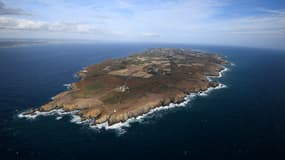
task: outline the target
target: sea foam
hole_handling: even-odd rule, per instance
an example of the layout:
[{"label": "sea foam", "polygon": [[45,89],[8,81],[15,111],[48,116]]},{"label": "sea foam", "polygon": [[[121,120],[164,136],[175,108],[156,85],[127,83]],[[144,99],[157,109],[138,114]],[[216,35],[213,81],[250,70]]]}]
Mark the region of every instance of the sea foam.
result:
[{"label": "sea foam", "polygon": [[[62,109],[56,109],[46,112],[35,111],[33,114],[24,114],[27,112],[23,112],[19,114],[18,115],[19,118],[34,119],[40,116],[47,116],[56,115],[60,116],[69,115],[74,115],[80,111],[78,110],[71,111],[69,112],[65,111]],[[57,120],[59,120],[58,118]]]},{"label": "sea foam", "polygon": [[[145,119],[149,117],[153,114],[160,111],[165,110],[166,110],[178,107],[183,107],[187,106],[187,104],[196,97],[199,96],[207,96],[211,91],[219,89],[226,88],[227,86],[221,83],[218,86],[214,87],[209,87],[207,90],[196,93],[192,93],[186,96],[182,102],[180,103],[171,103],[168,105],[157,107],[142,115],[135,117],[130,118],[126,121],[125,122],[121,122],[111,125],[110,126],[107,122],[100,124],[94,125],[90,125],[91,128],[100,129],[104,128],[104,129],[108,130],[112,129],[113,130],[117,130],[119,134],[125,133],[124,127],[125,128],[131,126],[131,123],[137,122],[141,122]],[[210,78],[221,78],[225,72],[229,71],[229,69],[227,68],[225,68],[219,72],[219,76],[215,76],[207,77],[208,78],[211,80],[213,80]]]},{"label": "sea foam", "polygon": [[67,84],[62,85],[68,89],[68,90],[71,89],[71,83],[67,83]]},{"label": "sea foam", "polygon": [[[185,100],[180,103],[170,103],[169,105],[161,106],[155,108],[146,113],[139,116],[130,118],[126,121],[124,122],[120,122],[109,126],[108,122],[107,122],[100,124],[93,125],[95,120],[89,119],[83,121],[77,113],[80,111],[78,110],[68,112],[63,110],[64,109],[55,109],[48,112],[41,112],[37,111],[33,114],[24,114],[25,112],[19,114],[18,116],[19,118],[34,119],[38,117],[39,116],[44,116],[57,115],[56,120],[58,120],[62,119],[64,115],[69,115],[72,117],[70,121],[70,122],[78,124],[86,124],[90,126],[90,128],[96,129],[115,130],[120,134],[123,134],[127,131],[123,128],[130,127],[131,123],[138,122],[142,122],[153,114],[163,110],[167,110],[178,107],[184,107],[188,105],[191,100],[198,96],[207,96],[211,91],[219,89],[226,88],[227,86],[223,84],[220,83],[217,87],[209,87],[207,90],[196,93],[192,93],[183,98]],[[209,81],[212,81],[212,78],[221,78],[225,72],[229,70],[228,68],[224,68],[224,69],[220,71],[218,76],[209,76],[207,77]],[[67,83],[65,86],[69,87],[68,86]]]}]

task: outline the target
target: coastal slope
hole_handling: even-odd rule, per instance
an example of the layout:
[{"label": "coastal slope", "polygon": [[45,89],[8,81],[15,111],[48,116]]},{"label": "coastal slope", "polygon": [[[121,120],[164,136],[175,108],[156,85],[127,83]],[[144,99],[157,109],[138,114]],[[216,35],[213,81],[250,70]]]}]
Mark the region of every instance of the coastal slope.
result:
[{"label": "coastal slope", "polygon": [[120,122],[123,122],[130,118],[139,116],[159,106],[182,102],[187,94],[204,91],[211,87],[217,87],[219,83],[209,80],[208,76],[219,76],[219,72],[225,68],[228,63],[223,57],[216,54],[210,54],[191,50],[166,48],[155,48],[134,54],[128,57],[116,59],[110,59],[87,67],[77,73],[81,80],[71,84],[70,89],[55,96],[52,101],[40,107],[24,113],[31,116],[37,112],[47,112],[56,109],[62,109],[65,111],[78,111],[77,113],[81,118],[81,120],[92,120],[94,125],[107,122],[110,125]]}]

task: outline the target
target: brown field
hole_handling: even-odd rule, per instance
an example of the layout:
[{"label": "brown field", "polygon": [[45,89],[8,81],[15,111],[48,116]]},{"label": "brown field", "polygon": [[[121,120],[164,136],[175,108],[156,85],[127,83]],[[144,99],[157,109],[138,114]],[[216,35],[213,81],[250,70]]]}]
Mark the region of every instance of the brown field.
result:
[{"label": "brown field", "polygon": [[129,118],[138,116],[158,106],[169,104],[171,102],[181,102],[186,95],[192,92],[196,92],[205,90],[209,87],[218,85],[217,83],[208,81],[206,76],[216,76],[220,70],[222,70],[227,63],[223,58],[217,55],[195,52],[190,50],[170,49],[151,49],[141,53],[129,57],[118,59],[111,59],[98,64],[91,65],[78,73],[81,78],[79,82],[74,83],[71,90],[61,93],[55,96],[54,100],[46,104],[35,110],[48,111],[57,108],[62,108],[67,111],[76,110],[80,110],[79,115],[84,119],[89,118],[94,119],[96,124],[108,121],[110,125],[118,122],[125,121]]}]

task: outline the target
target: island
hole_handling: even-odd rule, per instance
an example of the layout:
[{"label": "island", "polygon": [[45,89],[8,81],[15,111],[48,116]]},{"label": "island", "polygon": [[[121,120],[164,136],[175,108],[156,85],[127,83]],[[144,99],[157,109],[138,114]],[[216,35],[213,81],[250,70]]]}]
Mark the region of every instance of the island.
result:
[{"label": "island", "polygon": [[48,42],[44,40],[8,40],[0,39],[0,48],[8,48],[21,47],[25,46],[38,45],[47,44]]},{"label": "island", "polygon": [[62,109],[66,112],[75,111],[82,121],[87,120],[92,120],[92,125],[107,123],[110,125],[125,121],[132,118],[145,114],[158,107],[167,105],[171,103],[178,103],[184,101],[184,97],[191,93],[196,93],[204,91],[211,87],[217,87],[219,83],[209,79],[210,76],[218,76],[228,63],[223,56],[187,49],[161,48],[153,48],[127,57],[115,59],[109,59],[97,64],[86,67],[77,73],[80,80],[71,84],[70,89],[57,95],[48,103],[24,113],[26,115],[32,115],[38,112],[48,112],[57,109]]}]

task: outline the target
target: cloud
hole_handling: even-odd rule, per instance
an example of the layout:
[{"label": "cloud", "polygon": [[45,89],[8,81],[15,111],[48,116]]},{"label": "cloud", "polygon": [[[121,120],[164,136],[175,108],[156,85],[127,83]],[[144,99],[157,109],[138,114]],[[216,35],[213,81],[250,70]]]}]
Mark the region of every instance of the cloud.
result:
[{"label": "cloud", "polygon": [[94,25],[87,24],[73,23],[64,23],[62,22],[50,23],[43,21],[35,21],[31,20],[14,18],[4,17],[0,17],[0,29],[13,30],[17,30],[36,31],[45,31],[56,32],[85,33],[94,33],[103,32],[103,29],[102,31],[94,26]]},{"label": "cloud", "polygon": [[156,33],[142,33],[143,38],[144,37],[151,38],[156,38],[160,37],[160,34]]},{"label": "cloud", "polygon": [[256,9],[257,11],[268,14],[278,15],[285,16],[285,10],[275,10],[271,9],[261,8],[260,7]]},{"label": "cloud", "polygon": [[280,37],[284,37],[285,23],[285,15],[283,11],[275,10],[270,10],[270,12],[268,12],[268,14],[257,16],[246,17],[234,19],[233,20],[221,21],[218,23],[214,25],[219,25],[220,27],[220,31],[224,31],[225,32],[242,34],[249,35],[253,35],[256,37],[264,36],[266,35],[271,37],[275,36]]},{"label": "cloud", "polygon": [[6,17],[0,17],[0,27],[1,29],[14,30],[43,30],[48,28],[48,24],[44,22],[40,21],[35,21],[23,19],[10,18]]},{"label": "cloud", "polygon": [[125,0],[118,0],[117,3],[117,7],[123,9],[130,9],[135,7],[133,4]]},{"label": "cloud", "polygon": [[0,15],[30,15],[30,14],[21,9],[14,8],[10,8],[5,5],[3,1],[0,0]]},{"label": "cloud", "polygon": [[[178,42],[185,43],[191,43],[243,45],[262,46],[268,41],[277,43],[285,42],[285,8],[278,10],[270,8],[256,8],[256,2],[247,7],[243,7],[242,2],[237,2],[230,0],[148,0],[147,2],[142,0],[121,0],[99,1],[88,0],[84,1],[76,0],[72,1],[60,0],[30,0],[26,1],[10,0],[9,4],[17,8],[24,6],[35,15],[23,20],[20,16],[11,17],[0,14],[0,32],[10,31],[10,36],[14,32],[18,34],[20,32],[29,36],[33,36],[32,32],[44,38],[47,35],[59,37],[60,34],[67,34],[71,37],[76,34],[76,37],[90,35],[90,38],[95,38],[99,40],[102,38],[113,40],[142,41]],[[2,3],[1,8],[12,9],[7,7]]]}]

